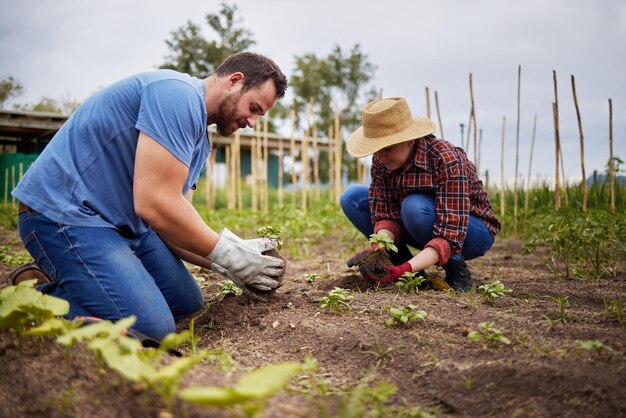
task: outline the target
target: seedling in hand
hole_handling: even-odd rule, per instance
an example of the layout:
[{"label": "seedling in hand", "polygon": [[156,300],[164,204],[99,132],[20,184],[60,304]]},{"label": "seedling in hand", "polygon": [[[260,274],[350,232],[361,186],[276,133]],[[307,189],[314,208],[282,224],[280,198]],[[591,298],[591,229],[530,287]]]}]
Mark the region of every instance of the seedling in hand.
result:
[{"label": "seedling in hand", "polygon": [[335,287],[334,289],[329,292],[328,296],[324,297],[320,300],[320,309],[328,309],[332,311],[339,312],[343,312],[350,311],[352,308],[350,304],[354,297],[351,291],[349,290]]},{"label": "seedling in hand", "polygon": [[262,227],[257,229],[257,232],[261,237],[275,240],[277,243],[277,250],[281,249],[283,244],[282,235],[283,231],[270,225]]},{"label": "seedling in hand", "polygon": [[385,323],[386,327],[399,326],[407,327],[410,321],[423,319],[427,316],[427,312],[423,310],[416,310],[417,306],[410,304],[403,307],[394,307],[390,308],[389,312],[391,316]]},{"label": "seedling in hand", "polygon": [[398,248],[395,246],[394,242],[388,235],[384,234],[370,234],[369,242],[373,244],[377,244],[378,248],[376,249],[383,251],[392,251],[396,253],[398,252]]}]

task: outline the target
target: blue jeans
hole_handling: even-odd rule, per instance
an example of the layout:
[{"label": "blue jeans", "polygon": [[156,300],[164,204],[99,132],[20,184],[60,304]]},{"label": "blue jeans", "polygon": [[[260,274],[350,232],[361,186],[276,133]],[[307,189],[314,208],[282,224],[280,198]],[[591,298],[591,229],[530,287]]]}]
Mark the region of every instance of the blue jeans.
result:
[{"label": "blue jeans", "polygon": [[40,268],[48,275],[52,282],[38,287],[44,293],[67,300],[70,305],[69,319],[81,315],[113,320],[135,315],[137,320],[133,328],[158,340],[175,330],[175,321],[202,308],[205,303],[200,289],[192,275],[181,260],[175,256],[153,230],[138,236],[126,234],[115,228],[67,226],[56,222],[35,211],[30,210],[19,214],[19,232],[24,245]]},{"label": "blue jeans", "polygon": [[[400,241],[396,243],[399,251],[398,256],[404,262],[412,257],[407,244],[421,250],[433,237],[433,227],[436,221],[435,202],[434,196],[429,194],[414,193],[406,196],[402,202],[400,213],[404,231]],[[352,185],[341,196],[340,202],[343,212],[355,227],[368,238],[373,232],[368,196],[368,186],[358,185]],[[470,214],[467,232],[462,248],[462,252],[451,257],[450,261],[458,261],[462,257],[468,260],[481,256],[493,245],[494,238],[480,218]]]}]

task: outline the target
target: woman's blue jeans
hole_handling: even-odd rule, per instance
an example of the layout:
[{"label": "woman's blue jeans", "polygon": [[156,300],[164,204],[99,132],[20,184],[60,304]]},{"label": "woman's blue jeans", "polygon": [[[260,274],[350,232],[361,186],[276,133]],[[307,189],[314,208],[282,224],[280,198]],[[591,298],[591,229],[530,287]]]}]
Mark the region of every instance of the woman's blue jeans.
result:
[{"label": "woman's blue jeans", "polygon": [[[411,258],[411,254],[406,244],[421,250],[433,237],[433,227],[436,221],[435,202],[434,196],[429,194],[414,193],[406,196],[401,204],[401,219],[404,229],[402,239],[396,244],[399,250],[398,255],[403,262]],[[354,226],[368,238],[373,232],[373,228],[369,206],[368,191],[368,186],[358,185],[351,185],[341,196],[340,203],[344,213]],[[468,260],[481,256],[492,246],[494,239],[485,225],[478,217],[470,214],[466,237],[462,247],[462,253],[452,256],[449,260],[458,261],[462,257]]]},{"label": "woman's blue jeans", "polygon": [[81,315],[113,320],[135,315],[137,320],[133,328],[159,341],[169,333],[175,332],[175,321],[202,308],[204,304],[202,293],[194,278],[181,260],[175,256],[152,229],[139,236],[125,234],[115,228],[97,227],[81,227],[62,225],[35,211],[30,210],[19,213],[19,232],[24,245],[40,268],[48,275],[52,282],[38,287],[44,293],[67,300],[70,305],[69,319]]}]

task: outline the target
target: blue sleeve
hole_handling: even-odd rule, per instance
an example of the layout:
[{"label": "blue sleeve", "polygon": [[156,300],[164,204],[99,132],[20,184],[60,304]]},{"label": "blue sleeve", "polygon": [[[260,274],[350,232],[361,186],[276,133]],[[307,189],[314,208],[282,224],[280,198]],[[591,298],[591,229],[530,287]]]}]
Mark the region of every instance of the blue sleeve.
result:
[{"label": "blue sleeve", "polygon": [[202,134],[206,125],[206,120],[202,120],[204,100],[191,85],[179,80],[166,79],[150,83],[144,86],[141,95],[141,103],[137,122],[135,126],[139,131],[143,132],[158,142],[171,152],[176,158],[189,167],[192,161],[193,153],[198,139]]}]

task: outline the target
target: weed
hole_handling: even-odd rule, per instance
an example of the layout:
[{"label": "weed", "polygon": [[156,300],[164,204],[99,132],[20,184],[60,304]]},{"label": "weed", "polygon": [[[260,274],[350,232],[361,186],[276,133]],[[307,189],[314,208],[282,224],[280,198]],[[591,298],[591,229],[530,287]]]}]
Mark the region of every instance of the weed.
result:
[{"label": "weed", "polygon": [[612,352],[612,349],[601,342],[596,340],[576,340],[579,349],[590,350],[596,351],[597,353],[601,353],[607,350]]},{"label": "weed", "polygon": [[319,279],[321,279],[321,276],[319,274],[313,273],[304,273],[303,276],[306,282],[306,283],[311,284],[316,280]]},{"label": "weed", "polygon": [[472,331],[468,333],[467,338],[471,340],[476,342],[483,341],[488,344],[492,344],[498,342],[508,345],[510,344],[510,340],[502,334],[502,332],[498,329],[494,328],[495,323],[491,322],[483,322],[478,324],[479,331]]},{"label": "weed", "polygon": [[324,297],[320,300],[320,308],[324,310],[327,309],[336,312],[346,312],[352,310],[351,301],[355,298],[350,290],[335,287],[334,289],[329,292],[328,296]]},{"label": "weed", "polygon": [[464,387],[467,391],[471,391],[472,389],[473,383],[473,379],[471,376],[467,376],[463,375],[462,377],[463,379],[463,383]]},{"label": "weed", "polygon": [[396,283],[396,286],[403,291],[408,294],[417,293],[419,286],[427,279],[421,275],[417,272],[406,272],[399,279]]},{"label": "weed", "polygon": [[219,299],[223,299],[228,296],[232,295],[236,297],[243,295],[243,290],[236,284],[230,280],[226,280],[219,283],[220,289],[216,295]]},{"label": "weed", "polygon": [[624,327],[624,302],[621,295],[616,299],[609,299],[611,300],[604,299],[604,312],[608,315],[613,316],[619,323],[621,327]]},{"label": "weed", "polygon": [[368,350],[364,352],[371,354],[375,356],[375,368],[379,367],[383,359],[389,355],[394,349],[390,347],[384,349],[381,343],[377,334],[374,334],[374,346],[373,350]]},{"label": "weed", "polygon": [[568,323],[576,320],[575,315],[571,314],[567,310],[570,306],[568,299],[568,296],[558,296],[556,297],[548,297],[557,303],[558,307],[558,311],[555,318],[550,318],[547,316],[543,316],[549,323],[551,327],[555,325],[549,321]]},{"label": "weed", "polygon": [[487,299],[489,304],[494,304],[497,298],[504,297],[506,293],[511,292],[511,290],[505,288],[504,284],[497,280],[491,283],[479,286],[477,290],[479,294],[483,295]]},{"label": "weed", "polygon": [[419,320],[423,319],[427,316],[427,312],[423,310],[416,310],[417,306],[411,304],[401,307],[394,307],[390,308],[389,313],[391,317],[385,322],[386,327],[399,326],[407,327],[410,321]]}]

